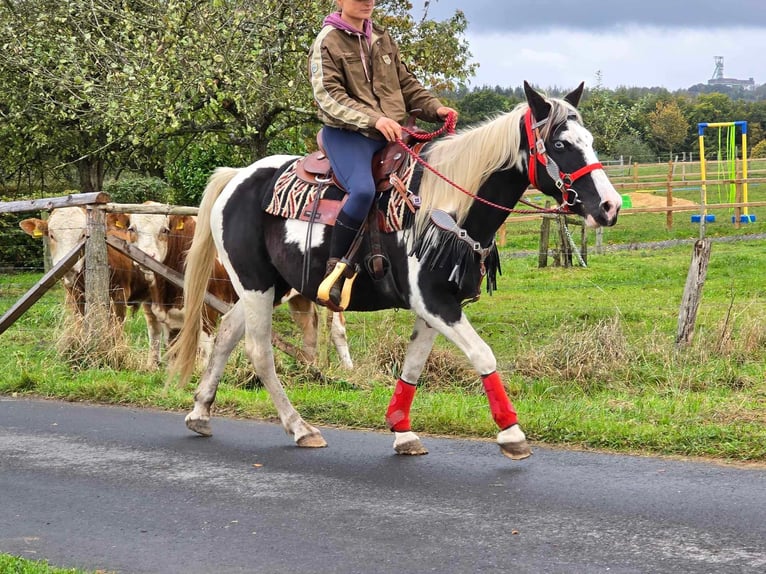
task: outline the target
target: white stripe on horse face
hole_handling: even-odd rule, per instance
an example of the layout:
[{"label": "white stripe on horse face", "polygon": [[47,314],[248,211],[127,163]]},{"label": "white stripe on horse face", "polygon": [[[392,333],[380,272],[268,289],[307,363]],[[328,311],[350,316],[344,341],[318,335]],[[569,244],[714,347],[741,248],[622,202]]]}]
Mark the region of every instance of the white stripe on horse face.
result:
[{"label": "white stripe on horse face", "polygon": [[[582,151],[585,162],[589,165],[600,162],[593,147],[593,136],[585,127],[575,121],[569,120],[566,125],[566,129],[561,133],[561,139],[567,141],[574,147]],[[611,211],[616,212],[622,205],[622,197],[616,190],[603,169],[591,171],[590,175],[595,186],[602,205],[607,201],[612,207]],[[590,214],[585,218],[587,226],[592,227],[599,226]],[[577,188],[576,183],[572,187]]]}]

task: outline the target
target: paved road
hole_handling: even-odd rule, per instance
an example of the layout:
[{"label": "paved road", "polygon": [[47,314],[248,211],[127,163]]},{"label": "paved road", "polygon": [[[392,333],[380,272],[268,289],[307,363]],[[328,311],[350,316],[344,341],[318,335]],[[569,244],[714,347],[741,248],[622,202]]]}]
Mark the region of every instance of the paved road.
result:
[{"label": "paved road", "polygon": [[504,458],[491,442],[428,438],[429,456],[409,458],[394,456],[389,434],[322,429],[331,447],[306,451],[295,447],[277,424],[215,419],[213,438],[198,438],[185,430],[182,414],[0,397],[0,551],[71,567],[102,568],[124,573],[441,573],[507,572],[512,573],[766,573],[766,470],[729,468],[708,464],[537,448],[533,458],[515,463]]}]

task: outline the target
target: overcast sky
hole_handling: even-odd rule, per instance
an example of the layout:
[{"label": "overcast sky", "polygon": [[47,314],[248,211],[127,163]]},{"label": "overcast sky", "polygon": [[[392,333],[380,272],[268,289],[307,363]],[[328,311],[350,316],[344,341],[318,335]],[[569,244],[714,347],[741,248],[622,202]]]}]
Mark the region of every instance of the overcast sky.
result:
[{"label": "overcast sky", "polygon": [[[581,81],[592,87],[600,70],[604,87],[634,86],[645,87],[662,86],[672,91],[708,81],[715,70],[714,56],[724,56],[724,77],[754,80],[756,85],[766,84],[766,0],[525,0],[431,0],[429,17],[441,21],[461,9],[468,19],[467,37],[474,62],[481,64],[471,85],[513,87],[520,86],[524,79],[541,88],[554,87],[573,88]],[[422,17],[424,0],[412,0],[415,19]]]}]

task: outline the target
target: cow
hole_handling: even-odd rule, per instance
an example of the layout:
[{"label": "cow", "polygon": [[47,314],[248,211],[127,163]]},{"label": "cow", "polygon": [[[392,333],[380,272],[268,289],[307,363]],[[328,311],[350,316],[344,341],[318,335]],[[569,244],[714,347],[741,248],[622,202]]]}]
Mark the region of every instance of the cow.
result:
[{"label": "cow", "polygon": [[[146,254],[177,272],[183,274],[186,252],[190,246],[197,220],[191,215],[130,214],[129,241]],[[152,312],[161,324],[166,344],[171,344],[183,322],[183,289],[161,275],[142,267],[142,271],[149,286]],[[208,291],[226,303],[235,304],[238,298],[222,265],[217,264],[208,286]],[[201,359],[206,360],[212,345],[212,334],[220,316],[219,312],[207,305],[203,314],[203,339],[200,344]]]},{"label": "cow", "polygon": [[[132,213],[130,219],[130,240],[143,252],[174,270],[183,273],[186,254],[191,245],[196,225],[196,217],[190,216]],[[171,342],[183,323],[183,291],[169,281],[147,270],[147,278],[151,285],[152,297],[152,310],[164,325],[163,329]],[[293,319],[299,326],[303,335],[302,353],[309,362],[316,360],[318,340],[318,313],[315,305],[293,290],[280,302],[287,302]],[[219,298],[236,306],[237,297],[230,280],[221,262],[216,260],[211,278],[208,284],[208,291]],[[339,313],[335,313],[332,318],[330,333],[343,366],[350,370],[353,366],[347,343],[344,317]],[[200,345],[201,360],[207,359],[212,349],[212,332],[219,315],[207,305],[203,313],[203,330]],[[237,308],[234,313],[244,318]]]},{"label": "cow", "polygon": [[[154,365],[159,363],[161,325],[151,310],[149,284],[143,274],[136,268],[131,259],[107,245],[107,262],[109,269],[109,285],[112,314],[123,324],[128,306],[134,309],[140,306],[146,319],[151,352],[151,360]],[[55,265],[85,237],[87,225],[87,213],[84,207],[66,207],[52,210],[48,219],[28,218],[19,223],[22,230],[32,237],[40,239],[47,236],[52,262]],[[84,260],[80,258],[63,277],[67,301],[79,317],[85,315],[85,287]],[[110,214],[106,216],[107,235],[118,237],[125,240],[129,239],[129,217],[124,214]]]}]

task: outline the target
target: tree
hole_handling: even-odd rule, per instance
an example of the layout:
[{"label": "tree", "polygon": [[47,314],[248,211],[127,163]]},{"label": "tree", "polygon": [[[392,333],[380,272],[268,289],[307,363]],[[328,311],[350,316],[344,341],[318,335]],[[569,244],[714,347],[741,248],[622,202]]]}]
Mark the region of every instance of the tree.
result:
[{"label": "tree", "polygon": [[[315,118],[306,62],[308,49],[332,3],[323,0],[288,2],[280,0],[118,0],[8,0],[0,5],[0,79],[4,86],[0,109],[3,119],[0,140],[10,146],[9,152],[17,162],[41,152],[61,164],[72,163],[78,167],[82,191],[101,189],[105,170],[110,163],[122,165],[139,155],[161,154],[168,138],[216,135],[219,142],[241,147],[251,159],[265,155],[269,143]],[[377,10],[384,22],[401,41],[403,53],[426,83],[439,87],[466,79],[473,69],[463,35],[467,24],[461,12],[441,24],[425,19],[416,23],[405,9],[410,6],[408,0],[383,0]]]},{"label": "tree", "polygon": [[473,91],[465,95],[459,102],[460,119],[462,124],[466,125],[475,123],[486,119],[496,114],[508,111],[512,109],[516,102],[515,101],[492,90],[486,88]]},{"label": "tree", "polygon": [[752,150],[751,157],[755,159],[762,158],[766,158],[766,140],[761,140]]},{"label": "tree", "polygon": [[654,110],[648,114],[649,125],[652,135],[660,144],[663,148],[668,150],[671,156],[674,148],[685,140],[689,132],[689,125],[680,108],[675,101],[666,102],[658,101]]},{"label": "tree", "polygon": [[594,138],[594,147],[599,153],[611,158],[615,154],[614,143],[624,136],[634,134],[629,124],[633,113],[633,108],[628,108],[617,100],[612,92],[602,88],[600,71],[597,75],[597,85],[592,89],[587,91],[580,108],[584,121],[589,128]]}]

